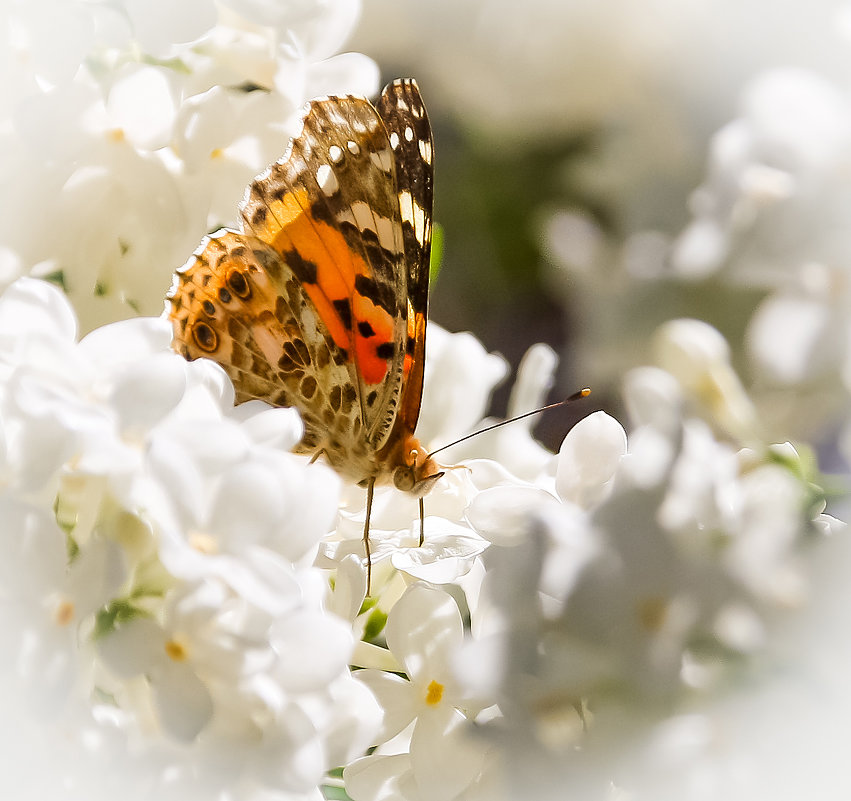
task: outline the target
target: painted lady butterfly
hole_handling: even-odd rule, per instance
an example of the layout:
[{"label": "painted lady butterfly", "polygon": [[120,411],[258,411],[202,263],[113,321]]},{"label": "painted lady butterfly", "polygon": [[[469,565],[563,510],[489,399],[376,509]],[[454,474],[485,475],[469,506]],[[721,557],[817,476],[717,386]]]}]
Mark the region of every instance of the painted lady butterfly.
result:
[{"label": "painted lady butterfly", "polygon": [[419,497],[421,522],[424,496],[442,473],[415,437],[423,385],[433,189],[433,138],[428,118],[415,80],[401,78],[386,86],[375,105],[358,95],[317,98],[306,106],[302,127],[283,157],[251,182],[242,201],[240,230],[222,229],[205,238],[188,262],[178,270],[168,296],[176,350],[188,359],[207,357],[221,364],[234,383],[238,403],[254,398],[299,409],[306,431],[296,450],[325,458],[339,473],[368,489],[364,537],[369,567],[369,520],[375,484],[390,483]]}]

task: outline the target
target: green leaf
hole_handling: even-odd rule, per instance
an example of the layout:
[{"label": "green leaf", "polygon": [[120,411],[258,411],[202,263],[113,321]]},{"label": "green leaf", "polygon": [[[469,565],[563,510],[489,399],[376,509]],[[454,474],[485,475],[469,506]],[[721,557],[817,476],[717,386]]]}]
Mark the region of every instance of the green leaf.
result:
[{"label": "green leaf", "polygon": [[375,640],[381,633],[384,629],[387,619],[387,613],[377,607],[373,609],[368,618],[364,629],[363,640],[369,642]]},{"label": "green leaf", "polygon": [[329,801],[353,801],[343,788],[327,785],[322,785],[321,790],[323,794],[323,797]]},{"label": "green leaf", "polygon": [[64,271],[60,269],[39,276],[44,280],[54,284],[67,293],[67,284]]}]

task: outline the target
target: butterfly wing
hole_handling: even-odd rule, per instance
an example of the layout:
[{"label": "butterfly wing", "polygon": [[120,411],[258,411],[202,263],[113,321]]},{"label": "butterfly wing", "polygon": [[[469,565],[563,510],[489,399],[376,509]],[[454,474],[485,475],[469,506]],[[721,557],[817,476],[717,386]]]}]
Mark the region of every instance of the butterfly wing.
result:
[{"label": "butterfly wing", "polygon": [[386,87],[375,107],[386,127],[397,168],[397,181],[405,265],[407,269],[406,351],[403,384],[397,423],[408,433],[414,433],[419,415],[423,386],[433,204],[433,136],[426,110],[416,82],[412,79],[398,79]]},{"label": "butterfly wing", "polygon": [[188,358],[209,357],[220,363],[234,382],[238,402],[253,398],[300,409],[306,430],[301,450],[323,451],[336,468],[359,481],[383,470],[376,454],[400,428],[412,434],[419,413],[424,355],[432,197],[431,132],[415,82],[398,80],[386,88],[376,106],[356,96],[322,98],[307,105],[300,131],[284,156],[251,183],[241,206],[242,231],[223,230],[209,237],[179,273],[169,296],[176,348]]},{"label": "butterfly wing", "polygon": [[334,431],[344,442],[356,438],[376,451],[386,443],[395,422],[402,390],[408,322],[408,284],[403,223],[398,190],[399,173],[387,128],[373,105],[363,97],[347,96],[323,98],[310,103],[299,135],[295,137],[288,152],[250,185],[241,208],[244,231],[268,243],[280,256],[295,283],[301,287],[340,353],[347,358],[350,384],[354,386],[362,424],[361,432]]},{"label": "butterfly wing", "polygon": [[169,296],[175,348],[188,360],[206,356],[222,365],[234,384],[237,403],[256,398],[280,406],[298,407],[306,428],[300,449],[309,453],[326,443],[331,451],[335,445],[335,430],[347,430],[355,439],[363,426],[354,388],[349,381],[348,359],[336,344],[305,293],[291,279],[289,271],[275,251],[262,241],[225,228],[206,238],[184,267],[177,271]]}]

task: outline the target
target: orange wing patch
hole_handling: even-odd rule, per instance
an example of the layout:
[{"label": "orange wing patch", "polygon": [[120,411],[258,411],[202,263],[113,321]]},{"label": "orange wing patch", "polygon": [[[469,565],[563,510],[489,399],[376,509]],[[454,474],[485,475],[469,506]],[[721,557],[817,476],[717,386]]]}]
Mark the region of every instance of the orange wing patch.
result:
[{"label": "orange wing patch", "polygon": [[353,251],[338,228],[312,214],[310,200],[306,189],[300,188],[283,194],[280,199],[253,207],[249,224],[254,235],[268,242],[281,256],[301,283],[336,344],[354,359],[362,379],[370,386],[384,382],[394,355],[394,318],[386,309],[374,302],[371,289],[374,285],[372,270],[359,253]]}]

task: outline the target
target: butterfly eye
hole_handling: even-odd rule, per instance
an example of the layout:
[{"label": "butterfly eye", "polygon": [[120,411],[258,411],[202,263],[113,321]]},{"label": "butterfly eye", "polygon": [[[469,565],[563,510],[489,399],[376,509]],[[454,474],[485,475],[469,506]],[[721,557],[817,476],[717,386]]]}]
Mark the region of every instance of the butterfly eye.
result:
[{"label": "butterfly eye", "polygon": [[396,488],[402,491],[411,491],[416,483],[414,472],[411,467],[401,466],[396,468],[393,474],[393,482]]},{"label": "butterfly eye", "polygon": [[212,328],[205,323],[200,322],[193,326],[192,332],[193,338],[200,349],[208,353],[214,352],[217,348],[218,343],[217,336]]},{"label": "butterfly eye", "polygon": [[243,299],[247,299],[251,293],[250,287],[243,273],[237,270],[233,270],[228,274],[227,282],[231,290],[239,297]]}]

